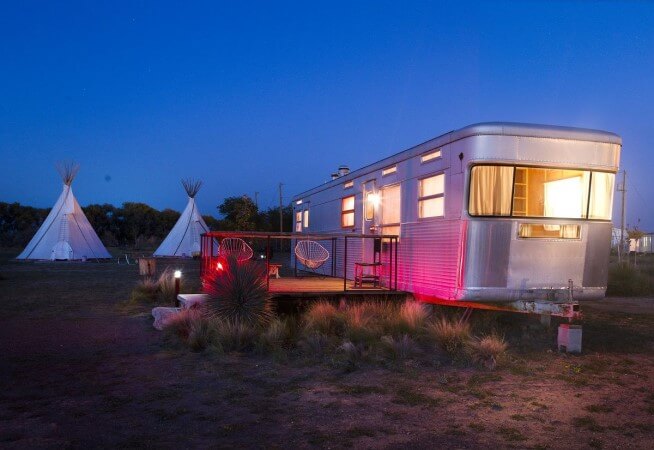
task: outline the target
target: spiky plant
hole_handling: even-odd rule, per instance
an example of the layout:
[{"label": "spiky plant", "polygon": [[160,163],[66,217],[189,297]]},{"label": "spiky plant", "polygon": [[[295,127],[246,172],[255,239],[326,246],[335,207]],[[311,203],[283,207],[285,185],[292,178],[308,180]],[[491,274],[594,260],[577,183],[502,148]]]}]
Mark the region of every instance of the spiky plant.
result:
[{"label": "spiky plant", "polygon": [[233,257],[229,257],[224,262],[222,271],[216,272],[206,279],[205,290],[208,295],[208,299],[206,303],[209,312],[221,319],[253,326],[267,325],[274,317],[271,300],[267,291],[265,271],[265,267],[252,261],[245,261],[239,262]]}]

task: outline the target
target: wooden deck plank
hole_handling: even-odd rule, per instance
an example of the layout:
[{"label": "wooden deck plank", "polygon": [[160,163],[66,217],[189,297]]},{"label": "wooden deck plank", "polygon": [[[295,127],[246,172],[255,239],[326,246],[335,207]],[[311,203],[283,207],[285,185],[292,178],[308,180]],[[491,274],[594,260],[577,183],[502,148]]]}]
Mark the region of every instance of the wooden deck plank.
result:
[{"label": "wooden deck plank", "polygon": [[[274,295],[331,295],[339,293],[343,293],[343,278],[321,277],[312,277],[296,278],[286,277],[277,279],[271,277],[269,292]],[[373,287],[354,287],[353,281],[347,280],[347,294],[384,293],[396,292],[385,288]]]}]

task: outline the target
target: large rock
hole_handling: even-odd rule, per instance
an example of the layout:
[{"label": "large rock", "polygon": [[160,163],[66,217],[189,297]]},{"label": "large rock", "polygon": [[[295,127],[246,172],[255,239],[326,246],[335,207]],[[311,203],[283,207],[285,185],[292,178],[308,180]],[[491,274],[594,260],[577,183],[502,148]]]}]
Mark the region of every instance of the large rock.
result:
[{"label": "large rock", "polygon": [[182,309],[189,309],[198,307],[204,304],[207,298],[207,294],[179,294],[177,298]]},{"label": "large rock", "polygon": [[154,318],[154,322],[153,326],[158,330],[162,330],[165,325],[170,318],[174,316],[180,312],[182,308],[168,307],[156,307],[152,309],[152,315]]}]

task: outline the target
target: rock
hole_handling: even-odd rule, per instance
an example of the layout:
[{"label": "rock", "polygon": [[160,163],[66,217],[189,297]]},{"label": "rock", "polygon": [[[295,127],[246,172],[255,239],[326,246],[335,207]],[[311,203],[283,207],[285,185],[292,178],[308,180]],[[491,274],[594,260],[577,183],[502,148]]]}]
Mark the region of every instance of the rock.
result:
[{"label": "rock", "polygon": [[198,307],[205,303],[207,296],[206,294],[179,294],[178,297],[179,304],[182,309],[191,309],[195,307]]},{"label": "rock", "polygon": [[181,308],[169,307],[156,307],[152,309],[152,316],[154,317],[154,321],[153,325],[156,330],[162,330],[168,320],[173,316],[177,314],[181,311]]}]

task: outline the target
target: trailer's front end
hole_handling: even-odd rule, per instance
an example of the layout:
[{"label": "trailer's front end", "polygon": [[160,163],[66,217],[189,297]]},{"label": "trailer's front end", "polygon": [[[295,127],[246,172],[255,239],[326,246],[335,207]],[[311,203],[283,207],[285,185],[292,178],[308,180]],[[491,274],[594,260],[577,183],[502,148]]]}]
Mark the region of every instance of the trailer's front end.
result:
[{"label": "trailer's front end", "polygon": [[580,300],[603,298],[606,291],[612,226],[611,221],[613,201],[621,146],[620,138],[611,133],[553,127],[505,126],[498,129],[489,128],[465,140],[463,159],[466,164],[466,190],[462,217],[466,223],[464,241],[465,249],[457,300],[476,302],[509,302],[535,312],[557,312],[558,304],[564,309]]}]

